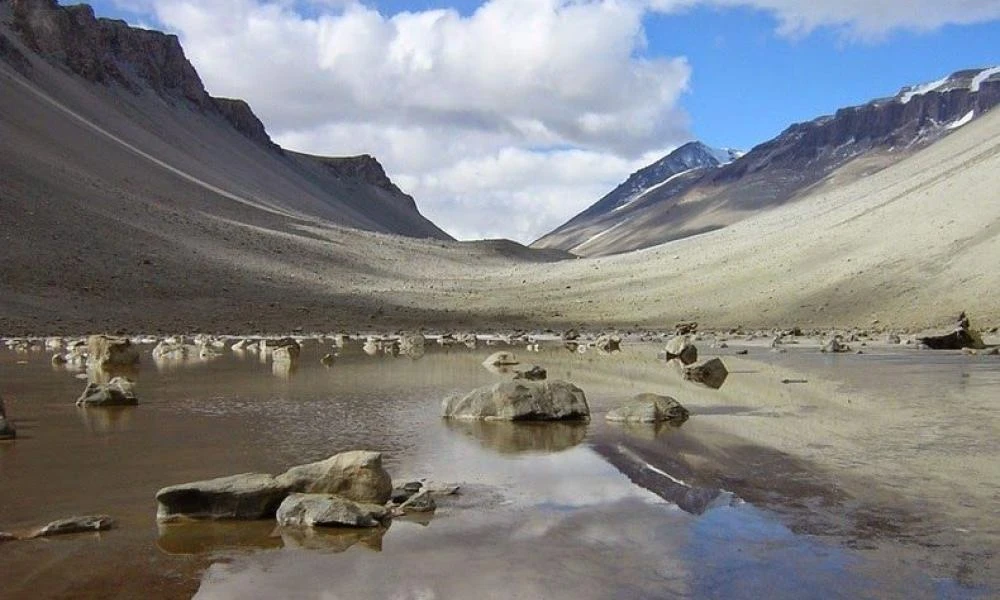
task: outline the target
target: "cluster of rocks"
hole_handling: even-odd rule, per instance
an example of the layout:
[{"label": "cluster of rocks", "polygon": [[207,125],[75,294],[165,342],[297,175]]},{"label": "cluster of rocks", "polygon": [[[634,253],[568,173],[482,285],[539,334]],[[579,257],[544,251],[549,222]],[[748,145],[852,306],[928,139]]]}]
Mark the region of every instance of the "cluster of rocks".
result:
[{"label": "cluster of rocks", "polygon": [[279,526],[296,527],[377,527],[387,524],[388,520],[409,511],[422,512],[433,510],[435,506],[428,490],[423,490],[419,482],[406,484],[403,488],[394,488],[391,478],[382,465],[382,456],[379,452],[351,451],[335,455],[325,460],[295,467],[278,476],[256,473],[244,474],[171,486],[162,489],[156,494],[158,522],[165,523],[187,520],[254,520],[275,518]]}]

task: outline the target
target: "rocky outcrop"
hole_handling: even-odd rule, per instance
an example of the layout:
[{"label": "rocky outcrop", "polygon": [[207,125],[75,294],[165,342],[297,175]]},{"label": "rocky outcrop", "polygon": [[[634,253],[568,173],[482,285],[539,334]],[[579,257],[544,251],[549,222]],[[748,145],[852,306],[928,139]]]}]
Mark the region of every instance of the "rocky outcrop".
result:
[{"label": "rocky outcrop", "polygon": [[684,379],[695,383],[699,383],[713,389],[720,389],[728,377],[728,371],[720,358],[714,358],[700,365],[685,368],[684,373]]},{"label": "rocky outcrop", "polygon": [[277,152],[283,152],[280,146],[274,143],[267,132],[265,127],[261,120],[256,116],[247,102],[241,99],[219,98],[210,98],[214,108],[238,131],[248,138]]},{"label": "rocky outcrop", "polygon": [[389,510],[380,504],[358,503],[333,494],[312,494],[294,493],[286,497],[276,512],[277,524],[283,526],[330,527],[378,527],[390,518]]},{"label": "rocky outcrop", "polygon": [[675,398],[649,393],[644,393],[635,396],[609,412],[606,416],[607,421],[620,422],[650,423],[667,422],[682,423],[688,419],[689,413]]},{"label": "rocky outcrop", "polygon": [[251,520],[272,517],[281,503],[288,494],[289,488],[275,480],[270,474],[242,474],[232,476],[171,486],[159,490],[155,496],[158,504],[157,521],[166,522],[181,519],[224,519]]},{"label": "rocky outcrop", "polygon": [[135,394],[133,382],[125,377],[115,377],[107,384],[90,382],[76,402],[76,406],[100,407],[123,406],[133,406],[138,404],[138,400]]},{"label": "rocky outcrop", "polygon": [[291,468],[275,479],[282,486],[292,492],[328,494],[334,494],[355,502],[383,504],[389,500],[392,489],[392,479],[382,466],[382,453],[366,451],[352,451],[335,455],[325,460]]},{"label": "rocky outcrop", "polygon": [[476,390],[463,396],[456,395],[445,399],[442,404],[442,413],[445,418],[513,421],[540,421],[583,420],[589,418],[590,410],[583,390],[567,382],[558,380],[546,381],[515,380],[502,382]]},{"label": "rocky outcrop", "polygon": [[312,158],[340,179],[349,179],[366,183],[393,193],[408,197],[390,180],[381,164],[372,156],[365,154],[357,156],[341,157],[314,157]]},{"label": "rocky outcrop", "polygon": [[67,518],[54,521],[37,529],[30,533],[27,537],[32,538],[49,537],[53,536],[96,531],[105,531],[110,529],[114,526],[114,521],[111,517],[104,515],[96,516],[84,516]]},{"label": "rocky outcrop", "polygon": [[931,349],[949,349],[954,350],[967,349],[982,349],[984,346],[981,337],[970,329],[970,322],[964,311],[962,312],[957,320],[955,330],[945,335],[927,336],[918,338],[921,343]]}]

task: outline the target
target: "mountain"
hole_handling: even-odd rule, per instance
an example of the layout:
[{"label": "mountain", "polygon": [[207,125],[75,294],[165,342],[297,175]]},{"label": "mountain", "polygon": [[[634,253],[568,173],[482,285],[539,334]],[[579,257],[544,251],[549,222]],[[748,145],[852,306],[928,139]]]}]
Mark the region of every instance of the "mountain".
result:
[{"label": "mountain", "polygon": [[903,159],[989,111],[1000,102],[1000,68],[963,70],[931,83],[903,88],[898,94],[795,125],[743,155],[732,153],[733,161],[720,166],[707,165],[681,172],[655,168],[662,163],[670,162],[670,156],[636,173],[623,185],[563,225],[534,242],[532,247],[561,249],[582,255],[606,255],[647,247],[725,227],[754,214],[794,200],[822,182],[839,185],[869,175]]},{"label": "mountain", "polygon": [[[159,168],[176,169],[185,176],[205,182],[249,204],[288,214],[374,231],[450,240],[449,236],[420,214],[413,199],[390,182],[380,164],[370,156],[338,158],[317,157],[285,151],[272,141],[265,128],[244,100],[211,97],[175,36],[129,26],[123,21],[97,18],[89,5],[60,6],[56,0],[0,0],[0,64],[5,65],[5,93],[35,99],[37,112],[47,108],[73,115],[76,122],[90,124],[90,134],[115,139],[133,149],[135,155],[167,163]],[[56,162],[71,149],[51,146],[39,149],[30,161],[7,167],[26,176],[33,166]],[[19,134],[30,137],[34,123],[11,113],[9,126],[16,130],[0,141],[6,151]]]}]

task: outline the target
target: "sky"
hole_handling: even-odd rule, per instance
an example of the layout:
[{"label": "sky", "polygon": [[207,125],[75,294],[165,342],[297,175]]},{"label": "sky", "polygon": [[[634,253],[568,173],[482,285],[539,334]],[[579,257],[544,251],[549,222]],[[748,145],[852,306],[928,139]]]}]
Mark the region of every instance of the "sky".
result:
[{"label": "sky", "polygon": [[211,95],[247,99],[276,142],[289,149],[323,155],[374,154],[397,184],[415,198],[422,213],[458,239],[509,238],[528,244],[603,197],[632,173],[695,138],[713,146],[749,150],[793,124],[898,92],[901,87],[934,80],[960,69],[1000,65],[1000,0],[100,0],[91,2],[97,14],[177,34]]}]

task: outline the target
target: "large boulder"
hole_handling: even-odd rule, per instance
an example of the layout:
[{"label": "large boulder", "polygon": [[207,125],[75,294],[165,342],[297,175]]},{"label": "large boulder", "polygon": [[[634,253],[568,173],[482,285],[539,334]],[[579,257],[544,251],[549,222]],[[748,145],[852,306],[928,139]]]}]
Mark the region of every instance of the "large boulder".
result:
[{"label": "large boulder", "polygon": [[821,347],[821,352],[826,353],[846,353],[851,351],[851,347],[843,342],[843,337],[838,335],[834,337]]},{"label": "large boulder", "polygon": [[622,339],[618,334],[607,334],[606,335],[602,335],[595,340],[594,345],[600,351],[608,353],[621,351],[620,347]]},{"label": "large boulder", "polygon": [[275,363],[287,363],[289,364],[297,362],[299,355],[299,350],[297,345],[295,346],[283,346],[274,348],[271,354],[272,358]]},{"label": "large boulder", "polygon": [[224,519],[251,520],[272,517],[289,491],[288,486],[278,482],[273,476],[265,474],[243,474],[171,486],[159,490],[155,496],[158,503],[157,521],[165,522],[183,519]]},{"label": "large boulder", "polygon": [[976,349],[980,349],[984,347],[983,341],[967,329],[960,328],[948,334],[935,336],[929,336],[918,338],[921,343],[932,349],[943,349],[958,350],[967,348]]},{"label": "large boulder", "polygon": [[383,504],[390,499],[392,488],[391,478],[382,465],[382,453],[366,451],[351,451],[335,455],[325,460],[291,468],[276,478],[277,482],[291,492],[329,494],[335,494],[347,499],[363,503]]},{"label": "large boulder", "polygon": [[91,335],[87,341],[88,364],[92,367],[103,369],[110,369],[116,367],[127,367],[137,365],[140,359],[138,349],[126,338],[118,338],[102,335]]},{"label": "large boulder", "polygon": [[297,360],[301,351],[301,345],[293,338],[287,337],[278,339],[264,339],[259,342],[259,348],[262,355],[268,355],[274,353],[276,349],[283,348],[287,348],[281,354],[289,357],[290,360]]},{"label": "large boulder", "polygon": [[77,406],[93,406],[97,407],[118,406],[133,406],[138,404],[138,400],[134,392],[134,385],[132,381],[124,377],[115,377],[108,383],[90,382],[76,402]]},{"label": "large boulder", "polygon": [[561,380],[541,381],[512,380],[477,389],[463,396],[457,395],[445,399],[442,404],[443,416],[447,418],[519,421],[576,420],[588,419],[590,412],[584,392],[576,386]]},{"label": "large boulder", "polygon": [[622,422],[655,423],[667,421],[682,423],[688,419],[689,413],[675,398],[649,393],[645,393],[637,395],[623,403],[620,407],[611,410],[606,416],[607,421]]},{"label": "large boulder", "polygon": [[686,368],[684,372],[684,379],[705,385],[713,389],[720,389],[728,376],[728,371],[722,361],[718,358],[714,358],[704,363],[696,366]]},{"label": "large boulder", "polygon": [[357,503],[337,495],[292,493],[281,503],[276,513],[277,524],[282,526],[331,527],[377,527],[391,517],[388,509],[381,504]]},{"label": "large boulder", "polygon": [[104,515],[96,516],[83,516],[57,520],[39,528],[30,533],[27,537],[32,538],[46,537],[96,531],[103,531],[111,529],[114,523],[111,517]]},{"label": "large boulder", "polygon": [[690,365],[696,362],[698,358],[698,351],[696,347],[685,334],[673,338],[668,342],[665,348],[665,355],[668,362],[672,360],[678,360],[685,365]]},{"label": "large boulder", "polygon": [[8,421],[3,400],[4,399],[0,398],[0,440],[8,440],[16,438],[16,431],[12,424]]}]

